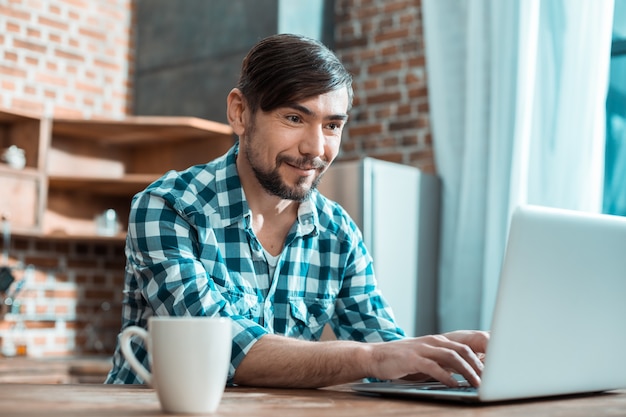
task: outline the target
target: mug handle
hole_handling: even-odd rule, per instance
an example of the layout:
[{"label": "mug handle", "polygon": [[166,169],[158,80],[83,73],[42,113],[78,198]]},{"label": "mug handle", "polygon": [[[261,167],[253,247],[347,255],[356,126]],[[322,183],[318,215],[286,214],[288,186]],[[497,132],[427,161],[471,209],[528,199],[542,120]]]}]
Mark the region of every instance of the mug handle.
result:
[{"label": "mug handle", "polygon": [[152,385],[152,375],[136,357],[131,347],[131,337],[136,336],[143,340],[149,355],[149,333],[144,328],[137,326],[130,326],[123,330],[120,340],[120,347],[123,355],[126,359],[131,367],[148,385]]}]

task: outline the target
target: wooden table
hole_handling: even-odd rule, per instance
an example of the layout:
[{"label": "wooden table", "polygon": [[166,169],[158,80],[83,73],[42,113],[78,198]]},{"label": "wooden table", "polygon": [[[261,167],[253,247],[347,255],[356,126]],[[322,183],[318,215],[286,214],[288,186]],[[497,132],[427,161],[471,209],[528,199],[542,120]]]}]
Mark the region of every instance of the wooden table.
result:
[{"label": "wooden table", "polygon": [[[103,383],[111,367],[111,358],[102,356],[84,357],[71,356],[73,357],[47,358],[36,358],[22,357],[0,358],[0,383],[44,384]],[[0,416],[3,416],[1,408]]]},{"label": "wooden table", "polygon": [[[218,411],[212,416],[279,417],[283,416],[294,417],[399,416],[499,416],[541,417],[546,416],[626,416],[626,390],[597,395],[562,399],[538,400],[486,406],[462,405],[368,397],[351,392],[348,385],[318,390],[304,390],[227,388]],[[39,416],[88,417],[104,417],[153,416],[162,415],[154,390],[140,386],[121,386],[80,384],[76,385],[12,384],[0,384],[0,416],[23,417]]]}]

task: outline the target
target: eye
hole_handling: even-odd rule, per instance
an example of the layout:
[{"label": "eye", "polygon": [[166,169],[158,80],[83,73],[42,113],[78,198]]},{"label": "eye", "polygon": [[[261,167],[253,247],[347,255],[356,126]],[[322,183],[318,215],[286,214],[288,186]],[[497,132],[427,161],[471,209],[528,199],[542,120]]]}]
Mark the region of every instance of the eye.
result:
[{"label": "eye", "polygon": [[328,124],[327,123],[327,128],[334,131],[337,131],[342,129],[342,123],[336,122],[332,122]]},{"label": "eye", "polygon": [[292,123],[296,124],[301,123],[301,119],[300,116],[296,115],[288,115],[287,117],[286,115],[286,119]]}]

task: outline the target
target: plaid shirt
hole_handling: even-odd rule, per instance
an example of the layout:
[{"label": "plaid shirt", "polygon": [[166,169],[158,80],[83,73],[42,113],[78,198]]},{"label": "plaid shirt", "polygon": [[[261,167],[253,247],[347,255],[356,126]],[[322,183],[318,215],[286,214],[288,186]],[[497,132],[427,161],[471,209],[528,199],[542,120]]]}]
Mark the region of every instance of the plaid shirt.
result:
[{"label": "plaid shirt", "polygon": [[[308,340],[319,340],[325,324],[329,323],[338,338],[368,342],[395,340],[405,336],[395,323],[390,308],[377,289],[371,259],[363,243],[361,233],[343,208],[314,191],[309,199],[300,204],[297,219],[288,234],[274,274],[270,278],[265,253],[251,226],[251,215],[235,165],[238,148],[236,144],[227,154],[205,165],[198,165],[181,172],[170,171],[132,199],[126,250],[127,259],[122,328],[134,325],[146,327],[148,318],[153,315],[192,316],[224,316],[232,319],[233,340],[229,382],[233,377],[236,368],[256,341],[268,332]],[[122,356],[118,345],[107,383],[143,383]],[[132,346],[139,360],[149,369],[146,350],[138,342]]]}]

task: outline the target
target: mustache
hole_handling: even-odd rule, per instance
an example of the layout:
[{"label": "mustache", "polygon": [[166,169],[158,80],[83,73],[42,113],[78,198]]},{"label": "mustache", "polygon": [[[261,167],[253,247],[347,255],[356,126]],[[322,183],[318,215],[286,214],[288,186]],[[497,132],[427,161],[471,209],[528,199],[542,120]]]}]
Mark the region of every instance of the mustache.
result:
[{"label": "mustache", "polygon": [[277,165],[280,165],[282,163],[286,163],[304,170],[312,169],[321,170],[326,168],[329,164],[329,162],[317,157],[315,158],[309,158],[305,157],[301,158],[294,158],[286,156],[279,156],[277,159]]}]

